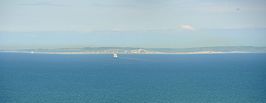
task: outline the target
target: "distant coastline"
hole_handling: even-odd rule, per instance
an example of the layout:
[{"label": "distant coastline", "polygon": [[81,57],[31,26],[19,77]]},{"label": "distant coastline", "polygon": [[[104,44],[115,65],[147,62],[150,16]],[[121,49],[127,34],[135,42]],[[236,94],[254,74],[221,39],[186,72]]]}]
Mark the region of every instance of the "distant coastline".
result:
[{"label": "distant coastline", "polygon": [[[258,53],[256,52],[224,52],[208,51],[203,51],[199,52],[184,52],[168,53],[164,52],[150,53],[117,53],[120,54],[137,54],[135,55],[140,54],[226,54],[241,53]],[[1,54],[1,52],[4,53],[18,53],[33,54],[114,54],[112,53],[103,53],[87,52],[35,52],[31,53],[33,52],[29,52],[13,51],[0,51]],[[259,53],[263,53],[265,52],[261,52]]]},{"label": "distant coastline", "polygon": [[94,47],[74,48],[68,48],[48,49],[26,49],[6,50],[0,50],[0,52],[19,53],[41,54],[111,54],[115,53],[122,54],[220,54],[239,53],[266,53],[266,47],[262,47],[244,46],[222,46],[218,47],[209,47],[189,48],[143,48],[123,47]]}]

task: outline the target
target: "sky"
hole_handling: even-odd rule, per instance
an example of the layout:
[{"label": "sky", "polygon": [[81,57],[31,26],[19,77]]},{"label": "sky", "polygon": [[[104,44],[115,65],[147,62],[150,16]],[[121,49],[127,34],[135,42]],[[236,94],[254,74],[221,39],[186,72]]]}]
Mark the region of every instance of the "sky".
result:
[{"label": "sky", "polygon": [[0,0],[0,49],[46,48],[56,48],[91,47],[136,47],[159,48],[185,48],[198,47],[221,46],[266,46],[266,0]]}]

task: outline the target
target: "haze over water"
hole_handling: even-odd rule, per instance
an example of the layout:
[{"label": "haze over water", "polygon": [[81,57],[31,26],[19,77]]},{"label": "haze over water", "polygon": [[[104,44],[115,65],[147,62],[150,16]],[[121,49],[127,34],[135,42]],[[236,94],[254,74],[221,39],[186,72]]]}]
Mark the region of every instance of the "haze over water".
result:
[{"label": "haze over water", "polygon": [[0,53],[0,102],[3,103],[266,103],[266,85],[266,54],[234,54],[194,55],[121,55],[116,59],[112,58],[112,55],[59,55],[37,54]]}]

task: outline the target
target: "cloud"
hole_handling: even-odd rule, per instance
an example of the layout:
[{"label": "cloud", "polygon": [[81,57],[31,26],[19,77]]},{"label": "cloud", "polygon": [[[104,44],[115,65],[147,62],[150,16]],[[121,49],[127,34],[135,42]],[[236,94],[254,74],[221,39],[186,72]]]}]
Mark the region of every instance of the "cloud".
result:
[{"label": "cloud", "polygon": [[191,25],[184,24],[186,25],[182,25],[178,26],[178,29],[192,31],[194,31],[196,29]]}]

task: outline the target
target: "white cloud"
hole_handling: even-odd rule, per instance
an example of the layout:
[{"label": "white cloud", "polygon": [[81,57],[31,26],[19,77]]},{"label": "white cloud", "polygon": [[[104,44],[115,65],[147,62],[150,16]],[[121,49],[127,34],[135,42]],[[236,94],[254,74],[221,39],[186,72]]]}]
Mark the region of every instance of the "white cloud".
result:
[{"label": "white cloud", "polygon": [[194,31],[196,29],[191,25],[190,25],[184,24],[186,25],[182,25],[178,26],[178,29],[186,30],[190,31]]}]

